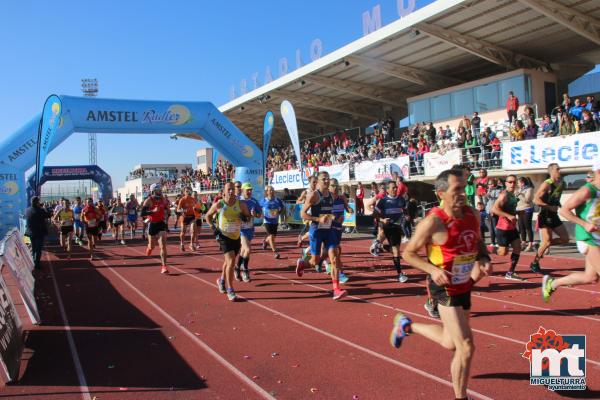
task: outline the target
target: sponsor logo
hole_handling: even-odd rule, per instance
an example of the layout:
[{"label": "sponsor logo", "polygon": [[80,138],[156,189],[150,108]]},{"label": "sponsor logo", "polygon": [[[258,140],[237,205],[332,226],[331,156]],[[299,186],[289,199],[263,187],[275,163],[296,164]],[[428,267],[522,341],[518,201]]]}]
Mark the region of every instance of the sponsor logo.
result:
[{"label": "sponsor logo", "polygon": [[101,122],[138,122],[137,113],[133,111],[112,111],[90,110],[88,113],[86,120],[88,121]]},{"label": "sponsor logo", "polygon": [[17,194],[19,192],[19,188],[16,182],[12,181],[7,181],[9,182],[5,182],[1,187],[0,185],[0,194],[11,195]]},{"label": "sponsor logo", "polygon": [[192,121],[192,115],[189,109],[185,106],[176,104],[171,106],[164,112],[159,112],[153,109],[144,111],[142,119],[142,123],[147,123],[151,124],[156,123],[166,123],[177,126],[186,124]]},{"label": "sponsor logo", "polygon": [[29,139],[24,143],[8,155],[8,160],[12,162],[16,160],[30,149],[35,147],[37,143],[37,141],[33,139]]},{"label": "sponsor logo", "polygon": [[598,155],[599,151],[598,144],[592,143],[581,144],[578,139],[571,143],[563,143],[559,145],[556,143],[537,143],[534,141],[525,145],[513,145],[510,149],[510,161],[511,165],[537,165],[543,167],[551,163],[561,163],[579,161],[591,161]]},{"label": "sponsor logo", "polygon": [[561,390],[586,390],[586,335],[561,335],[552,330],[547,330],[540,326],[538,331],[530,336],[530,340],[526,345],[526,351],[521,355],[530,361],[530,385],[545,385],[550,391]]}]

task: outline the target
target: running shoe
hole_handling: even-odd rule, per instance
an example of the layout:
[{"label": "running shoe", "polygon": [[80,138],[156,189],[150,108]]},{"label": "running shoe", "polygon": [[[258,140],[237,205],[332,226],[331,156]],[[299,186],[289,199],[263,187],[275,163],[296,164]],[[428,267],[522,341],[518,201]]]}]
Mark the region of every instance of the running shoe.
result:
[{"label": "running shoe", "polygon": [[545,302],[549,302],[551,296],[556,289],[555,290],[552,286],[554,279],[548,275],[544,275],[543,277],[542,284],[542,296]]},{"label": "running shoe", "polygon": [[153,249],[149,247],[147,247],[146,250],[146,255],[149,256],[153,253],[152,252]]},{"label": "running shoe", "polygon": [[511,280],[524,281],[527,279],[523,278],[515,272],[511,272],[509,271],[505,274],[505,278]]},{"label": "running shoe", "polygon": [[125,240],[121,240],[120,244],[121,242],[121,245],[126,245],[126,244]]},{"label": "running shoe", "polygon": [[377,257],[379,256],[379,252],[377,244],[376,245],[375,243],[370,246],[369,251],[372,256]]},{"label": "running shoe", "polygon": [[331,267],[327,260],[323,260],[322,263],[325,268],[325,272],[328,274],[330,274],[331,270]]},{"label": "running shoe", "polygon": [[225,281],[223,278],[219,278],[216,280],[219,292],[224,294],[227,292],[225,286]]},{"label": "running shoe", "polygon": [[439,312],[437,308],[437,305],[431,299],[427,299],[426,304],[425,302],[424,307],[428,313],[430,317],[438,319],[440,318]]},{"label": "running shoe", "polygon": [[267,249],[267,245],[266,241],[263,241],[262,244],[262,249],[265,250]]},{"label": "running shoe", "polygon": [[250,275],[248,270],[244,269],[241,271],[241,275],[243,282],[248,283],[251,281]]},{"label": "running shoe", "polygon": [[541,268],[539,264],[539,261],[533,261],[530,265],[530,270],[535,273],[542,273],[542,272]]},{"label": "running shoe", "polygon": [[338,289],[334,289],[333,296],[333,300],[338,300],[347,295],[347,291],[346,290]]},{"label": "running shoe", "polygon": [[237,298],[235,291],[231,288],[227,289],[227,297],[229,301],[235,301]]},{"label": "running shoe", "polygon": [[240,270],[238,267],[234,267],[234,279],[237,281],[241,281]]},{"label": "running shoe", "polygon": [[281,257],[279,253],[277,252],[274,253],[274,258],[276,259],[280,259]]},{"label": "running shoe", "polygon": [[296,263],[296,270],[295,270],[298,277],[302,277],[305,266],[305,261],[301,258],[299,258]]},{"label": "running shoe", "polygon": [[161,274],[169,274],[169,271],[166,265],[162,265],[161,268]]},{"label": "running shoe", "polygon": [[400,347],[404,338],[412,333],[412,326],[411,328],[412,320],[400,312],[395,316],[393,324],[393,328],[390,335],[390,342],[393,347],[398,348]]},{"label": "running shoe", "polygon": [[197,249],[196,245],[194,244],[193,244],[189,246],[190,251],[195,252]]},{"label": "running shoe", "polygon": [[405,274],[401,272],[398,275],[398,280],[400,283],[404,283],[408,281],[408,276]]},{"label": "running shoe", "polygon": [[319,261],[315,266],[315,270],[317,273],[321,273],[322,271],[322,261]]},{"label": "running shoe", "polygon": [[349,279],[350,278],[341,271],[339,273],[339,282],[343,284],[345,284]]},{"label": "running shoe", "polygon": [[180,251],[185,251],[185,247],[183,243],[180,243]]}]

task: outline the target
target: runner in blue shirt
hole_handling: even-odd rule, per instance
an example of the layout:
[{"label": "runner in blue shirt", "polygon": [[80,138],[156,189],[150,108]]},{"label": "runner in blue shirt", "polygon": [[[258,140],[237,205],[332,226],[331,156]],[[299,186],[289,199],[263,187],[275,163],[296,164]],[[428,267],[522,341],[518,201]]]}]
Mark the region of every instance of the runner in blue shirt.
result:
[{"label": "runner in blue shirt", "polygon": [[275,196],[275,191],[273,186],[266,186],[266,196],[261,203],[261,206],[263,210],[264,220],[264,225],[267,235],[262,244],[263,249],[266,250],[268,244],[270,246],[275,258],[279,260],[280,256],[276,249],[275,240],[276,239],[280,215],[284,214],[285,210],[284,204],[280,199]]},{"label": "runner in blue shirt", "polygon": [[249,266],[249,258],[251,250],[251,244],[254,234],[254,218],[262,218],[261,206],[257,200],[252,195],[253,188],[251,182],[245,182],[241,187],[241,194],[239,198],[242,202],[246,204],[251,216],[248,221],[242,221],[241,228],[241,248],[237,264],[234,270],[234,276],[237,281],[242,280],[247,283],[250,282]]},{"label": "runner in blue shirt", "polygon": [[398,281],[404,283],[408,280],[408,276],[401,271],[400,256],[400,246],[402,238],[403,228],[405,221],[405,214],[406,202],[403,197],[397,195],[397,183],[391,180],[387,185],[387,195],[378,201],[374,210],[374,217],[379,219],[382,225],[385,237],[387,238],[392,250],[394,265],[398,274]]},{"label": "runner in blue shirt", "polygon": [[81,197],[76,197],[75,203],[73,207],[74,219],[75,242],[80,245],[83,243],[82,239],[83,237],[84,225],[81,219],[82,209],[83,211],[84,206],[82,202]]}]

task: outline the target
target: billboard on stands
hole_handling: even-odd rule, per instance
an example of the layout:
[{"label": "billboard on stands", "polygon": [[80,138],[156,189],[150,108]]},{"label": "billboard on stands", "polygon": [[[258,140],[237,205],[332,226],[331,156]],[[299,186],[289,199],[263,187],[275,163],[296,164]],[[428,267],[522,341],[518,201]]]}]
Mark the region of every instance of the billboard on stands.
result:
[{"label": "billboard on stands", "polygon": [[424,164],[425,176],[431,176],[435,177],[445,170],[450,169],[453,165],[460,164],[462,160],[461,153],[462,149],[455,149],[447,151],[443,154],[437,152],[433,153],[432,152],[424,154]]},{"label": "billboard on stands", "polygon": [[409,163],[409,156],[402,156],[404,157],[392,158],[388,158],[371,161],[365,161],[355,165],[355,180],[363,182],[380,181],[393,178],[392,177],[393,172],[397,172],[406,179],[408,179],[410,170]]},{"label": "billboard on stands", "polygon": [[9,291],[3,278],[0,276],[0,350],[0,378],[6,383],[14,380],[18,378],[21,357],[24,346],[22,338],[22,325],[13,302],[9,294]]},{"label": "billboard on stands", "polygon": [[296,169],[292,170],[275,172],[272,179],[270,184],[273,186],[276,191],[280,191],[286,188],[291,189],[300,189],[308,187],[308,177],[314,174],[314,169],[306,167],[301,170]]},{"label": "billboard on stands", "polygon": [[543,169],[552,163],[557,163],[561,167],[578,167],[591,166],[595,159],[599,158],[600,138],[600,132],[576,134],[575,135],[509,142],[503,144],[503,168],[507,170],[520,170]]},{"label": "billboard on stands", "polygon": [[339,183],[346,182],[350,182],[350,166],[348,162],[343,164],[328,166],[319,166],[319,172],[324,171],[329,173],[330,179],[337,179]]}]

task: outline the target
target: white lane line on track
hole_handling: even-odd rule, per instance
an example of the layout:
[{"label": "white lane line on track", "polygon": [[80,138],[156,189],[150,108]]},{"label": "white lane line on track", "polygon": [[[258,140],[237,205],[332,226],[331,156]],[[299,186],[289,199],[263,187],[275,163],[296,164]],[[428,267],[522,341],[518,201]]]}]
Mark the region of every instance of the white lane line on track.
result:
[{"label": "white lane line on track", "polygon": [[183,326],[174,318],[157,304],[149,298],[136,287],[102,259],[101,263],[121,280],[125,284],[149,304],[165,318],[204,350],[241,380],[257,392],[262,398],[276,400],[273,396],[257,384],[223,357],[190,331]]},{"label": "white lane line on track", "polygon": [[50,270],[60,312],[63,322],[69,347],[79,384],[79,389],[84,400],[92,400],[87,382],[81,363],[75,342],[71,331],[72,331],[63,303],[61,293],[57,281],[52,262],[48,254],[46,252],[46,259],[49,265]]}]

